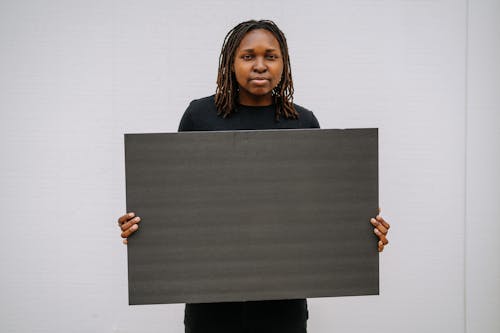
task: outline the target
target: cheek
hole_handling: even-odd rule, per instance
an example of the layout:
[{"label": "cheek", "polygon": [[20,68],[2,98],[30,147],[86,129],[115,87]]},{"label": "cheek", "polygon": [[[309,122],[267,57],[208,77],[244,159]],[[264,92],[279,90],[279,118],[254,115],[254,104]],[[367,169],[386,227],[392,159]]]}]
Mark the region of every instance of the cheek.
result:
[{"label": "cheek", "polygon": [[237,82],[241,82],[245,80],[246,80],[245,75],[245,71],[246,73],[244,66],[240,63],[236,62],[233,66],[233,73],[235,77]]},{"label": "cheek", "polygon": [[245,81],[244,77],[241,73],[241,72],[236,71],[234,72],[234,76],[235,78],[237,83],[240,85]]}]

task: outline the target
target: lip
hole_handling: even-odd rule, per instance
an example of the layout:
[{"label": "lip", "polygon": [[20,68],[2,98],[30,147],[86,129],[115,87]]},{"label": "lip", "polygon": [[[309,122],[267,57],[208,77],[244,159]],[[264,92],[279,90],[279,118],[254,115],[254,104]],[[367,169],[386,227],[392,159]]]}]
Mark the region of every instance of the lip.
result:
[{"label": "lip", "polygon": [[257,81],[265,81],[263,80],[269,81],[270,79],[266,77],[252,77],[254,78],[250,78],[250,81],[256,80]]},{"label": "lip", "polygon": [[256,78],[251,78],[249,81],[257,85],[262,85],[267,84],[270,80],[270,79],[263,77],[254,77]]}]

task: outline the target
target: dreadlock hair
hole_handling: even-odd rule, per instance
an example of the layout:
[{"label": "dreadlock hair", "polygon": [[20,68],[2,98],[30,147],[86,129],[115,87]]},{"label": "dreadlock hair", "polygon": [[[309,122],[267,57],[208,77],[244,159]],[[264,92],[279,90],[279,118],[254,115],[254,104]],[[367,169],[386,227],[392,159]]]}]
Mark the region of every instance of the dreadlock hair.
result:
[{"label": "dreadlock hair", "polygon": [[215,103],[219,114],[225,118],[229,115],[237,108],[238,94],[238,85],[233,69],[236,51],[241,41],[248,32],[258,29],[263,29],[272,33],[279,43],[283,59],[283,71],[281,79],[279,83],[272,91],[272,93],[276,107],[276,121],[281,116],[294,119],[298,119],[298,113],[295,109],[293,103],[293,93],[294,91],[291,70],[288,48],[285,36],[273,21],[267,20],[249,20],[239,24],[229,31],[224,40],[219,60],[219,66],[217,80],[217,87],[215,95]]}]

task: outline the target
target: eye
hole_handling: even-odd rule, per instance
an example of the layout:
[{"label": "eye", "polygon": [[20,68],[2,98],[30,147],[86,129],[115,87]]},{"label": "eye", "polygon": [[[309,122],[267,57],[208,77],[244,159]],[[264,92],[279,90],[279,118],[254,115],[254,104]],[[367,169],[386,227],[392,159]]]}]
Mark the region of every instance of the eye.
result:
[{"label": "eye", "polygon": [[278,56],[274,54],[269,54],[265,57],[270,60],[274,60],[278,59]]},{"label": "eye", "polygon": [[243,60],[250,60],[254,57],[253,56],[249,54],[246,54],[241,57]]}]

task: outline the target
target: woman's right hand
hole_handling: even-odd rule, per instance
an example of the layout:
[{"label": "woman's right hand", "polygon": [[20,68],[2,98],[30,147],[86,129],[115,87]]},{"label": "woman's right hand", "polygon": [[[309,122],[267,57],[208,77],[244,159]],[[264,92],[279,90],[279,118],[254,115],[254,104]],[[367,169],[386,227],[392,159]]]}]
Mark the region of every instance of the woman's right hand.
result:
[{"label": "woman's right hand", "polygon": [[123,244],[128,244],[128,237],[138,230],[138,224],[141,220],[140,216],[135,216],[135,212],[130,212],[118,218],[118,225],[121,229],[122,233],[121,232],[121,236],[123,239]]}]

